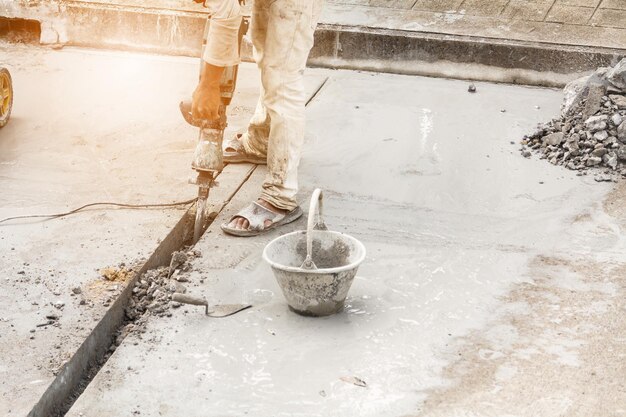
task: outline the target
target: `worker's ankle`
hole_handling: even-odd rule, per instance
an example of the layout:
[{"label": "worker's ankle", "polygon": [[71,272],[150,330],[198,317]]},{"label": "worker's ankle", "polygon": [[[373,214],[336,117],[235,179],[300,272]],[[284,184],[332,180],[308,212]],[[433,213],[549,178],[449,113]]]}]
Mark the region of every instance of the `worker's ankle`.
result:
[{"label": "worker's ankle", "polygon": [[288,212],[288,210],[282,209],[275,206],[266,200],[262,198],[258,198],[257,202],[266,208],[277,213],[284,213]]}]

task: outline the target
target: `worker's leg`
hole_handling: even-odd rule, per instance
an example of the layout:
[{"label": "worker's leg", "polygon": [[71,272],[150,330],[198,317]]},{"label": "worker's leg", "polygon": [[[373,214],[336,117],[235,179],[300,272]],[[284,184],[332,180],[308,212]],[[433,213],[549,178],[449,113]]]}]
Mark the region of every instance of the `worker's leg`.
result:
[{"label": "worker's leg", "polygon": [[[310,50],[313,44],[313,36],[322,6],[322,0],[256,0],[253,14],[252,33],[257,63],[261,71],[263,89],[254,119],[260,123],[251,123],[251,126],[269,124],[269,136],[266,142],[261,134],[257,135],[253,134],[244,135],[244,146],[250,151],[267,150],[268,160],[268,174],[264,183],[261,199],[257,202],[269,210],[289,216],[296,212],[297,203],[295,197],[298,190],[297,172],[304,135],[304,127],[305,94],[303,84],[303,73]],[[251,223],[243,216],[235,216],[223,229],[228,233],[249,228]],[[273,221],[265,220],[265,227],[271,226]],[[248,133],[256,131],[254,126]]]},{"label": "worker's leg", "polygon": [[[253,116],[250,121],[247,131],[242,136],[241,140],[245,151],[250,154],[263,157],[267,156],[267,149],[270,127],[270,118],[264,105],[264,101],[265,91],[261,83],[259,99]],[[253,53],[255,61],[258,65],[262,60],[266,38],[269,18],[269,9],[268,4],[271,2],[267,0],[255,0],[253,4],[251,26],[251,35],[253,46]]]},{"label": "worker's leg", "polygon": [[261,157],[266,157],[268,150],[268,141],[270,130],[270,117],[263,103],[264,99],[264,90],[261,85],[260,92],[260,96],[254,114],[249,123],[247,130],[241,137],[241,142],[246,153]]},{"label": "worker's leg", "polygon": [[305,94],[303,82],[303,73],[310,50],[313,45],[313,37],[321,9],[322,0],[275,0],[266,2],[268,9],[268,20],[265,41],[259,63],[265,94],[263,104],[269,116],[270,128],[268,143],[268,174],[263,185],[261,198],[276,208],[290,211],[297,207],[296,196],[298,189],[297,169],[299,165],[305,130]]}]

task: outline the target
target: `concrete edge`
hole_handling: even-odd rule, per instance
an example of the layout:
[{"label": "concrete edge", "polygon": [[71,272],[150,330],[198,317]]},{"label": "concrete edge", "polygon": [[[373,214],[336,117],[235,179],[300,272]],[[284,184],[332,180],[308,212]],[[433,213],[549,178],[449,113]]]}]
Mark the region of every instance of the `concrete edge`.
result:
[{"label": "concrete edge", "polygon": [[[147,271],[162,266],[169,265],[172,253],[192,242],[194,228],[196,204],[194,204],[183,215],[152,253],[148,259],[126,284],[123,290],[80,346],[60,371],[30,412],[28,417],[48,417],[65,415],[106,361],[108,352],[114,341],[117,332],[126,322],[125,310],[132,296],[132,291],[139,277]],[[218,204],[211,204],[207,209],[211,209],[205,231],[255,172],[257,165],[239,164],[230,169],[228,165],[217,178],[233,174],[238,178],[233,187],[218,188]]]},{"label": "concrete edge", "polygon": [[30,412],[28,417],[47,417],[64,414],[71,404],[80,390],[81,384],[85,384],[89,371],[101,364],[113,341],[116,333],[125,320],[125,310],[132,295],[132,291],[136,282],[141,275],[150,269],[169,264],[172,252],[180,249],[193,235],[193,227],[195,216],[195,205],[188,210],[158,246],[150,257],[126,284],[124,289],[71,358],[62,368],[56,377]]},{"label": "concrete edge", "polygon": [[[321,23],[315,35],[315,44],[309,58],[309,65],[323,67],[466,79],[558,87],[601,66],[612,66],[626,55],[626,49],[617,49],[508,40],[503,39],[330,24]],[[60,2],[56,7],[1,7],[0,13],[9,17],[34,19],[41,22],[41,44],[47,44],[139,51],[172,55],[199,56],[207,14],[197,11],[183,11],[88,3],[78,0]],[[248,38],[242,52],[243,60],[252,61],[252,47]]]},{"label": "concrete edge", "polygon": [[613,66],[626,55],[626,50],[532,42],[409,31],[391,30],[321,24],[316,34],[316,42],[309,59],[309,64],[314,66],[454,78],[556,87],[560,87],[572,80],[601,66]]}]

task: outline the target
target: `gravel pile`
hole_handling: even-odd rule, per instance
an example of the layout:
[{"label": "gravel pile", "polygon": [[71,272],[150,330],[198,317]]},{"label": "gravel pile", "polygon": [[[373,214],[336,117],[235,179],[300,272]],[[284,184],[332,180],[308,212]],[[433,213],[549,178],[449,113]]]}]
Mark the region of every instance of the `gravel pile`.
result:
[{"label": "gravel pile", "polygon": [[178,308],[182,304],[170,301],[173,293],[186,293],[187,289],[184,284],[189,281],[189,272],[191,268],[189,260],[200,255],[197,251],[184,252],[180,251],[173,254],[171,263],[169,267],[162,267],[148,271],[141,276],[133,290],[133,295],[125,312],[128,320],[135,321],[142,317],[146,313],[158,316],[171,316],[170,308]]},{"label": "gravel pile", "polygon": [[579,171],[581,176],[591,172],[604,175],[596,176],[597,180],[615,180],[620,177],[626,177],[626,57],[613,68],[599,68],[593,75],[570,82],[564,89],[565,96],[561,116],[547,123],[540,125],[534,133],[523,138],[521,152],[524,157],[530,158],[534,153],[553,164]]}]

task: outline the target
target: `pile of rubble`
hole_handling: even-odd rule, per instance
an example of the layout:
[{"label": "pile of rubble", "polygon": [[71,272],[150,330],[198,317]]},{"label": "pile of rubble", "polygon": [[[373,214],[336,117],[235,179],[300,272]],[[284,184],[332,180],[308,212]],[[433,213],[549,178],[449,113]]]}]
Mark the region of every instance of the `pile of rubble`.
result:
[{"label": "pile of rubble", "polygon": [[138,280],[133,290],[133,294],[125,312],[128,320],[132,322],[137,320],[147,313],[158,316],[171,316],[169,308],[179,308],[181,304],[171,301],[173,293],[179,293],[184,294],[187,290],[184,284],[189,281],[189,273],[191,269],[190,259],[199,256],[199,251],[181,252],[174,252],[174,253],[169,267],[162,267],[145,272]]},{"label": "pile of rubble", "polygon": [[626,178],[626,58],[611,68],[600,68],[590,76],[581,78],[570,83],[564,89],[565,96],[561,116],[547,123],[538,126],[537,131],[523,138],[521,151],[523,156],[529,158],[533,153],[537,153],[554,165],[562,165],[569,169],[580,171],[580,175],[584,175],[590,170],[604,172],[603,176],[595,177],[599,180],[614,180],[621,176]]}]

